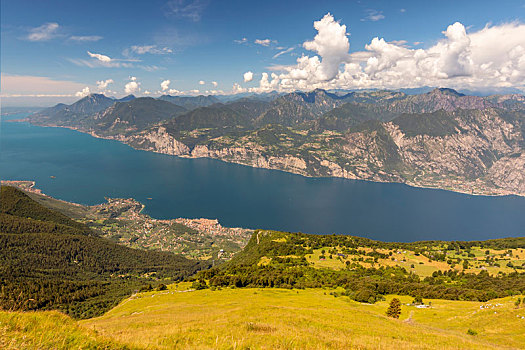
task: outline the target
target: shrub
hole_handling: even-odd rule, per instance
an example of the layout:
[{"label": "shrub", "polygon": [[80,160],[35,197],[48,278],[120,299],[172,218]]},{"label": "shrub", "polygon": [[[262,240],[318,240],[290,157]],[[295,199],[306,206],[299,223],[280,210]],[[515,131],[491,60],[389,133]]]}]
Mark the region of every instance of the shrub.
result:
[{"label": "shrub", "polygon": [[205,289],[208,287],[205,281],[203,280],[195,280],[192,284],[191,288],[196,290],[200,290]]}]

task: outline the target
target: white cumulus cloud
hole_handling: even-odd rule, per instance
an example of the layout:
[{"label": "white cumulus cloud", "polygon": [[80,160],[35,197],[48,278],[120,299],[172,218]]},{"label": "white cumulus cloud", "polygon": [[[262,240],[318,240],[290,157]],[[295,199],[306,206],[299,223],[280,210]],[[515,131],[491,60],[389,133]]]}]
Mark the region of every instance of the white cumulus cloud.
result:
[{"label": "white cumulus cloud", "polygon": [[199,85],[205,85],[205,81],[201,80],[199,81]]},{"label": "white cumulus cloud", "polygon": [[88,87],[83,88],[81,91],[76,92],[75,95],[77,97],[84,97],[89,95],[90,93],[90,88]]},{"label": "white cumulus cloud", "polygon": [[170,81],[171,80],[165,80],[163,81],[162,81],[160,85],[163,92],[164,91],[169,89]]},{"label": "white cumulus cloud", "polygon": [[125,85],[125,89],[124,89],[126,94],[130,94],[138,92],[140,89],[140,83],[138,82],[136,77],[132,76],[129,79],[131,80],[126,84]]},{"label": "white cumulus cloud", "polygon": [[315,51],[321,56],[321,60],[305,61],[310,67],[316,75],[318,80],[329,80],[334,78],[338,71],[341,64],[349,60],[349,55],[348,53],[350,45],[346,33],[346,26],[336,22],[333,16],[328,13],[321,20],[314,22],[314,27],[318,32],[313,41],[304,42],[303,46],[306,50]]},{"label": "white cumulus cloud", "polygon": [[233,94],[242,93],[246,92],[247,90],[248,89],[244,88],[237,83],[234,83],[232,87],[232,92]]},{"label": "white cumulus cloud", "polygon": [[243,78],[244,78],[244,82],[249,82],[253,80],[253,73],[251,71],[247,71],[249,72],[244,73]]},{"label": "white cumulus cloud", "polygon": [[219,84],[215,81],[213,81],[211,82],[214,87],[217,87],[218,85]]},{"label": "white cumulus cloud", "polygon": [[346,26],[336,21],[331,14],[327,14],[320,20],[313,23],[318,33],[313,40],[304,43],[303,47],[315,54],[300,56],[294,65],[286,66],[273,66],[272,71],[281,73],[270,76],[263,74],[258,87],[249,89],[255,92],[274,88],[281,91],[300,90],[311,90],[317,88],[331,89],[335,88],[348,89],[383,88],[390,89],[429,86],[445,86],[462,89],[515,88],[525,91],[525,24],[516,22],[487,26],[480,30],[469,32],[462,23],[457,22],[450,25],[441,33],[441,39],[426,49],[410,48],[405,40],[388,41],[376,36],[360,51],[349,53],[350,46]]},{"label": "white cumulus cloud", "polygon": [[111,79],[106,79],[108,80],[103,80],[95,82],[97,83],[97,88],[102,91],[103,90],[104,90],[109,86],[107,85],[111,84],[115,82]]}]

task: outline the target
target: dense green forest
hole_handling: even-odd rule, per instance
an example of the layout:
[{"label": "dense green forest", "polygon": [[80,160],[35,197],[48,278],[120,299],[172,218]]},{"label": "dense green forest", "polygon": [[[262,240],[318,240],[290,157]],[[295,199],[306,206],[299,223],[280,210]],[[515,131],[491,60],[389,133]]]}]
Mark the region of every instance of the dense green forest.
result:
[{"label": "dense green forest", "polygon": [[106,239],[98,237],[85,225],[78,223],[55,211],[46,208],[34,201],[21,191],[12,187],[1,187],[0,232],[0,308],[10,310],[58,309],[76,318],[85,318],[97,316],[115,305],[121,300],[138,290],[157,286],[193,275],[197,270],[208,267],[208,263],[189,260],[183,257],[164,252],[136,250],[118,245]]},{"label": "dense green forest", "polygon": [[[0,191],[0,213],[5,214],[2,218],[2,225],[6,222],[12,222],[8,224],[13,227],[9,230],[16,230],[16,226],[15,222],[20,223],[17,225],[24,225],[23,221],[29,225],[40,226],[40,231],[35,232],[56,232],[58,228],[65,229],[66,226],[69,227],[68,233],[74,233],[90,235],[94,233],[85,225],[75,221],[59,212],[51,210],[30,199],[25,193],[13,187],[7,186],[2,186]],[[60,225],[53,231],[48,231],[41,226],[44,222],[49,224]],[[21,233],[21,231],[17,232],[8,231],[7,223],[6,228],[2,227],[1,233],[9,232],[16,233]],[[9,220],[5,215],[9,215],[13,217]],[[25,219],[33,219],[31,220],[23,220]]]},{"label": "dense green forest", "polygon": [[326,247],[337,247],[341,251],[349,254],[354,250],[365,248],[369,249],[366,253],[372,261],[382,255],[375,249],[410,249],[419,254],[429,254],[430,248],[439,246],[443,250],[453,250],[475,246],[489,249],[505,249],[511,247],[525,248],[525,238],[502,239],[479,242],[443,242],[387,243],[352,236],[316,235],[259,230],[255,232],[247,247],[226,264],[198,273],[194,283],[196,288],[235,286],[236,287],[278,287],[285,288],[342,287],[345,291],[341,293],[361,302],[375,302],[387,294],[410,295],[414,297],[485,301],[495,298],[525,293],[525,273],[516,272],[503,273],[493,276],[483,270],[478,273],[467,273],[451,269],[444,271],[436,271],[432,275],[423,278],[403,268],[395,266],[374,268],[366,268],[356,264],[347,265],[345,269],[317,268],[308,263],[306,256],[313,253],[314,249]]}]

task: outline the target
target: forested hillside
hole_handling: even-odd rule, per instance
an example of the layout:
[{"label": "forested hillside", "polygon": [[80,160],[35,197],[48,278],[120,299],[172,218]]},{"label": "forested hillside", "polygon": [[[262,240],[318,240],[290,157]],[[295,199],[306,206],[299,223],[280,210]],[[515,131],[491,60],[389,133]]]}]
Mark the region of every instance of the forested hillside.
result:
[{"label": "forested hillside", "polygon": [[121,246],[106,239],[97,237],[87,226],[78,223],[55,211],[45,208],[17,189],[10,187],[2,187],[1,195],[0,256],[0,307],[9,310],[59,309],[77,318],[93,317],[102,313],[115,305],[123,298],[142,288],[154,288],[162,284],[182,279],[193,274],[198,270],[209,266],[206,262],[192,261],[180,256],[165,252],[137,250]]},{"label": "forested hillside", "polygon": [[[524,255],[513,260],[508,256],[525,253],[525,239],[507,239],[478,242],[442,242],[386,243],[352,236],[314,235],[257,230],[243,251],[223,265],[198,273],[194,283],[196,288],[212,288],[229,286],[242,287],[269,287],[296,288],[341,287],[345,289],[344,294],[357,301],[374,303],[388,294],[398,294],[437,299],[485,301],[500,297],[523,294],[525,290]],[[514,267],[507,272],[490,268],[494,264],[501,268],[498,257]],[[476,251],[483,251],[483,258],[477,260]],[[496,257],[496,250],[505,252]],[[407,259],[414,259],[411,263],[405,265]],[[487,267],[477,267],[485,263]]]}]

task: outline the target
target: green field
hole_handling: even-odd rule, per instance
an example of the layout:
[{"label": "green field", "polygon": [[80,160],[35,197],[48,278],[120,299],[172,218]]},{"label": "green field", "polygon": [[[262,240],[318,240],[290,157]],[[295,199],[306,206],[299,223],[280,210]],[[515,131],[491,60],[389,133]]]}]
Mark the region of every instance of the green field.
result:
[{"label": "green field", "polygon": [[[422,277],[431,276],[434,271],[445,271],[451,269],[468,273],[478,273],[483,270],[494,276],[500,273],[510,273],[522,268],[525,264],[525,249],[490,249],[479,247],[472,247],[468,249],[447,251],[438,245],[430,245],[423,248],[419,247],[418,252],[404,248],[400,249],[392,248],[372,248],[365,246],[355,248],[357,252],[342,254],[346,251],[340,247],[325,247],[313,250],[313,254],[306,255],[307,261],[313,266],[319,268],[327,268],[339,270],[346,268],[347,263],[361,266],[367,268],[372,267],[376,268],[392,266],[401,267]],[[444,260],[433,260],[429,257],[434,252],[444,255]],[[387,258],[379,258],[374,260],[372,256],[375,252],[389,256]],[[464,266],[466,260],[468,265]]]},{"label": "green field", "polygon": [[[214,290],[184,291],[189,284],[182,283],[177,286],[171,285],[168,291],[144,293],[129,298],[103,316],[97,318],[81,321],[80,324],[91,330],[95,330],[101,335],[132,346],[156,349],[187,348],[252,349],[393,349],[465,349],[525,348],[525,308],[516,309],[514,305],[515,297],[493,300],[489,303],[436,300],[423,300],[432,307],[423,309],[407,304],[413,302],[411,297],[399,297],[403,303],[401,318],[397,320],[386,317],[385,312],[392,296],[372,305],[355,302],[346,297],[335,297],[329,289],[288,290],[284,289],[228,288]],[[469,328],[475,335],[468,334]]]}]

